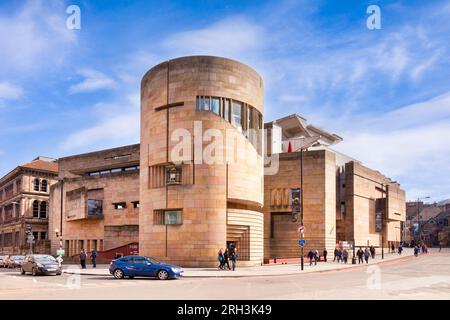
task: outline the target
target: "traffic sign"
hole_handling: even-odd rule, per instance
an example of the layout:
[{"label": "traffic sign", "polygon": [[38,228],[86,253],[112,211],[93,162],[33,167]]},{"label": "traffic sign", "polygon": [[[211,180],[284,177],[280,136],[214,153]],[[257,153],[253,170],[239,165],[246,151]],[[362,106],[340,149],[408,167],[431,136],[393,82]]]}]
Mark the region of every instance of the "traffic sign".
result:
[{"label": "traffic sign", "polygon": [[299,226],[298,231],[298,232],[303,233],[304,233],[305,229],[305,227],[303,226]]},{"label": "traffic sign", "polygon": [[299,246],[304,247],[306,243],[306,240],[305,239],[302,239],[298,240],[298,242]]}]

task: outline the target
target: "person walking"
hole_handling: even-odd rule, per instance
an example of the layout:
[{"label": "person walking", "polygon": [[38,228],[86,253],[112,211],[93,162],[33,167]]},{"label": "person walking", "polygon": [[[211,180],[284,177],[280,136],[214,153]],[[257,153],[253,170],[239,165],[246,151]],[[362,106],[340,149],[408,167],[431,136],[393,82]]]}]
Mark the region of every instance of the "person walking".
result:
[{"label": "person walking", "polygon": [[309,258],[310,264],[308,265],[312,266],[314,256],[314,252],[311,250],[310,250],[307,255],[307,257]]},{"label": "person walking", "polygon": [[315,249],[314,253],[314,257],[315,265],[317,265],[317,261],[318,262],[320,258],[320,255],[317,249],[316,251]]},{"label": "person walking", "polygon": [[82,269],[86,269],[86,260],[87,256],[85,250],[83,249],[80,254],[80,262]]},{"label": "person walking", "polygon": [[231,270],[229,263],[230,256],[230,252],[228,248],[226,248],[223,255],[223,261],[222,268],[225,269],[225,265],[226,265],[228,270]]},{"label": "person walking", "polygon": [[57,262],[59,267],[63,266],[62,265],[63,260],[61,256],[62,255],[58,255],[56,259]]},{"label": "person walking", "polygon": [[395,246],[393,242],[391,245],[391,250],[393,254],[395,251]]},{"label": "person walking", "polygon": [[326,248],[324,248],[323,252],[324,262],[327,262],[327,253],[328,253]]},{"label": "person walking", "polygon": [[223,253],[221,248],[218,253],[217,258],[219,265],[218,264],[218,269],[223,269]]},{"label": "person walking", "polygon": [[236,251],[238,250],[235,248],[231,251],[230,255],[230,259],[232,263],[232,270],[235,271],[237,262],[237,258],[238,256]]},{"label": "person walking", "polygon": [[401,255],[402,255],[403,247],[403,246],[401,243],[398,248],[398,254]]},{"label": "person walking", "polygon": [[442,248],[442,242],[440,242],[439,245],[439,252],[441,252]]},{"label": "person walking", "polygon": [[372,259],[375,259],[375,253],[376,251],[374,246],[372,244],[370,247],[370,251]]},{"label": "person walking", "polygon": [[92,249],[94,250],[91,253],[91,259],[93,267],[94,268],[96,268],[96,265],[97,253],[96,249]]},{"label": "person walking", "polygon": [[364,255],[364,257],[365,259],[367,265],[369,260],[370,254],[370,252],[368,248],[365,248]]},{"label": "person walking", "polygon": [[334,249],[334,257],[333,262],[337,261],[335,260],[337,259],[339,263],[339,257],[338,259],[339,251],[337,247]]},{"label": "person walking", "polygon": [[345,248],[343,251],[343,261],[346,265],[347,264],[348,258],[348,252]]},{"label": "person walking", "polygon": [[418,256],[420,250],[418,246],[416,246],[418,245],[414,246],[414,256],[418,257]]},{"label": "person walking", "polygon": [[358,251],[357,252],[358,260],[358,264],[364,263],[363,256],[364,258],[364,252],[361,247],[360,247]]}]

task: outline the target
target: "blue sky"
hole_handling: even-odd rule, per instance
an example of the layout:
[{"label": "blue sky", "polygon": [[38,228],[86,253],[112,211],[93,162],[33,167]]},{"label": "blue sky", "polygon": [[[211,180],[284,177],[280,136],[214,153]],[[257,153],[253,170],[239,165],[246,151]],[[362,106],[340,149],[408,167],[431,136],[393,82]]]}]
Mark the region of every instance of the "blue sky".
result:
[{"label": "blue sky", "polygon": [[[139,86],[142,75],[154,65],[164,60],[184,55],[203,54],[224,56],[245,62],[257,70],[265,80],[265,120],[269,121],[296,112],[307,118],[309,122],[341,136],[345,139],[335,148],[360,160],[369,167],[379,170],[401,183],[407,192],[408,199],[430,195],[433,201],[450,197],[450,48],[450,1],[319,1],[61,1],[2,1],[0,9],[0,176],[38,155],[57,157],[139,142]],[[382,30],[369,30],[366,26],[366,8],[374,3],[381,8]],[[66,9],[72,3],[81,8],[81,30],[66,29]]]}]

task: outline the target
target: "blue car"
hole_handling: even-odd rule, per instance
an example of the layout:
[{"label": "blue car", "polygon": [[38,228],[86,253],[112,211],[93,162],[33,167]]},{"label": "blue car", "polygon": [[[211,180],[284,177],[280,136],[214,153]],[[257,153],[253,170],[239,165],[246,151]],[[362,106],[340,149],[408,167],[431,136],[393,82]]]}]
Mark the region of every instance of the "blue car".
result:
[{"label": "blue car", "polygon": [[152,258],[143,256],[126,256],[111,261],[109,271],[116,279],[122,279],[125,277],[134,278],[135,276],[142,277],[156,277],[161,280],[173,279],[183,276],[184,270],[180,267],[166,264]]}]

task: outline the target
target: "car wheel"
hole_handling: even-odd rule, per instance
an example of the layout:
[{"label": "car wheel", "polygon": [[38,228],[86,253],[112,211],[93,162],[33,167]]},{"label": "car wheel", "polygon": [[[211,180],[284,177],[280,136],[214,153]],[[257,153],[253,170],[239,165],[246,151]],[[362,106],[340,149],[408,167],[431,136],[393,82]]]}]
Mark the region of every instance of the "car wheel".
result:
[{"label": "car wheel", "polygon": [[122,270],[118,269],[116,269],[113,274],[116,279],[122,279],[124,278],[124,274]]},{"label": "car wheel", "polygon": [[21,274],[24,275],[25,275],[26,272],[25,271],[22,267],[21,270]]},{"label": "car wheel", "polygon": [[35,270],[37,269],[33,267],[32,270],[32,274],[33,276],[37,276],[38,274],[37,270]]},{"label": "car wheel", "polygon": [[167,280],[169,277],[169,275],[167,271],[165,270],[160,270],[158,273],[158,279],[161,280]]}]

